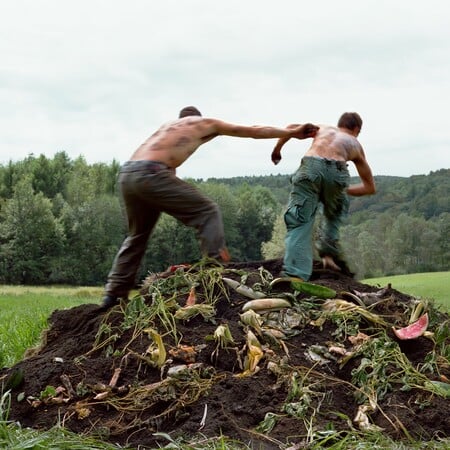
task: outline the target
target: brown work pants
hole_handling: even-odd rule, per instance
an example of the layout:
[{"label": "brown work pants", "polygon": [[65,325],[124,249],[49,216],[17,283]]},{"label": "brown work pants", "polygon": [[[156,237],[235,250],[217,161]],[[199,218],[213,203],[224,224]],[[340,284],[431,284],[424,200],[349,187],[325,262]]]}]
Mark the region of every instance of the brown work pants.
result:
[{"label": "brown work pants", "polygon": [[225,247],[225,243],[222,216],[218,205],[204,195],[192,185],[176,177],[175,171],[161,163],[152,161],[128,161],[121,169],[118,180],[121,195],[128,223],[128,235],[122,244],[115,258],[105,286],[105,294],[125,298],[134,286],[136,275],[145,252],[149,237],[161,213],[166,213],[176,218],[184,224],[197,230],[202,253],[206,256],[217,258],[221,250]]}]

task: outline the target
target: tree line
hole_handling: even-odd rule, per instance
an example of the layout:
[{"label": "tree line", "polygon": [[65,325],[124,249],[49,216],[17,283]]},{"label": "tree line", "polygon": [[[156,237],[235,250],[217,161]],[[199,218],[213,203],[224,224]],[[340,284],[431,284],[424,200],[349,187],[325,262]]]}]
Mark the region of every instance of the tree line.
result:
[{"label": "tree line", "polygon": [[[73,160],[64,152],[59,152],[52,158],[30,155],[21,161],[0,165],[0,282],[14,284],[51,284],[98,285],[104,282],[114,257],[126,233],[126,224],[122,213],[116,182],[120,166],[118,162],[88,164],[82,156]],[[449,196],[449,169],[445,169],[423,176],[406,178],[384,177],[377,178],[378,192],[374,197],[352,199],[349,220],[342,230],[342,241],[349,263],[357,268],[360,277],[424,271],[448,270],[449,252],[448,238],[450,225]],[[284,228],[282,217],[289,190],[289,177],[285,175],[260,177],[239,177],[227,179],[188,180],[219,204],[222,211],[227,242],[234,261],[250,261],[281,256],[283,251]],[[163,214],[150,239],[138,279],[144,278],[149,272],[158,272],[173,264],[197,261],[200,257],[194,231]]]}]

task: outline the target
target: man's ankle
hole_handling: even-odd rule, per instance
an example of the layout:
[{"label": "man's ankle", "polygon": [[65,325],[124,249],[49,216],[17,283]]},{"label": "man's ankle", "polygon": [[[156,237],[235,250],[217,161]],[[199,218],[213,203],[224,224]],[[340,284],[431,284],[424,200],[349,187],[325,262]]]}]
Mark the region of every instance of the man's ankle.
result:
[{"label": "man's ankle", "polygon": [[332,257],[328,255],[326,255],[322,257],[322,263],[324,268],[336,271],[341,271],[341,269],[336,263]]}]

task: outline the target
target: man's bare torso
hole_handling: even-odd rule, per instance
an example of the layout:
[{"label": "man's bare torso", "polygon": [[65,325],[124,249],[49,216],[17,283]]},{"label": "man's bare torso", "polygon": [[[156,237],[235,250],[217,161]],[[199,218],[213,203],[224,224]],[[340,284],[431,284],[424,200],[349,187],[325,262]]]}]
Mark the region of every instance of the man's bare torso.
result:
[{"label": "man's bare torso", "polygon": [[319,130],[314,138],[311,146],[304,156],[313,156],[341,161],[351,161],[361,155],[362,148],[357,139],[352,135],[333,126],[324,125],[320,125]]},{"label": "man's bare torso", "polygon": [[164,124],[139,147],[130,158],[130,160],[149,160],[161,162],[174,169],[179,166],[188,158],[192,155],[199,146],[217,136],[214,132],[214,127],[209,125],[208,121],[200,117],[194,116],[180,119]]}]

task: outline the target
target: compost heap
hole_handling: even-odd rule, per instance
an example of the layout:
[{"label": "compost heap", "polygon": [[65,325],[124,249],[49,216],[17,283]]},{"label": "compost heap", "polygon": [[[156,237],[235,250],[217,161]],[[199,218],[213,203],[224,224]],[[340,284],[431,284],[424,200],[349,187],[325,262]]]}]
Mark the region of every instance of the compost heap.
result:
[{"label": "compost heap", "polygon": [[[59,425],[77,433],[91,435],[106,441],[133,448],[158,448],[168,444],[168,438],[190,442],[222,435],[262,449],[298,448],[318,436],[335,432],[337,436],[381,430],[396,440],[410,439],[429,440],[450,437],[449,364],[449,317],[430,302],[421,302],[392,288],[368,286],[338,272],[315,270],[310,284],[301,285],[277,279],[281,266],[281,259],[248,263],[231,263],[224,266],[208,262],[149,276],[144,282],[140,296],[106,311],[92,304],[54,311],[39,348],[29,350],[24,360],[0,371],[1,384],[12,393],[9,419],[28,427],[44,430]],[[412,330],[418,337],[400,341],[392,330],[407,326],[412,316],[421,317],[421,329]],[[252,297],[271,298],[265,309],[247,304]]]}]

